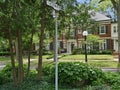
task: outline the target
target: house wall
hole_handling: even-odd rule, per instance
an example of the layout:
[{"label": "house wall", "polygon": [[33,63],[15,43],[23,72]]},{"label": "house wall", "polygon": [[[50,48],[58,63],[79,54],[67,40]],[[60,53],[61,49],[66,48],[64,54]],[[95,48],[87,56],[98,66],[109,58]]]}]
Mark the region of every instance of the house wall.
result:
[{"label": "house wall", "polygon": [[118,38],[118,24],[116,23],[112,23],[111,26],[111,37],[114,38]]},{"label": "house wall", "polygon": [[106,33],[104,34],[100,34],[99,32],[99,36],[102,37],[111,37],[111,24],[104,24],[106,27]]},{"label": "house wall", "polygon": [[113,48],[114,52],[118,52],[118,24],[116,23],[111,23],[111,37],[113,41]]}]

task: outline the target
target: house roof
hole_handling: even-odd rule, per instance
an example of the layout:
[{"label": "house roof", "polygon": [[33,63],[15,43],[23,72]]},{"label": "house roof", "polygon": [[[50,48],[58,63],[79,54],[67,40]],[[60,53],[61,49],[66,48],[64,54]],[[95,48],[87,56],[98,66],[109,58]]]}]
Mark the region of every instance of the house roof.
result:
[{"label": "house roof", "polygon": [[89,14],[92,16],[90,17],[96,21],[102,21],[111,20],[111,18],[110,18],[105,15],[98,12],[93,11],[89,11]]}]

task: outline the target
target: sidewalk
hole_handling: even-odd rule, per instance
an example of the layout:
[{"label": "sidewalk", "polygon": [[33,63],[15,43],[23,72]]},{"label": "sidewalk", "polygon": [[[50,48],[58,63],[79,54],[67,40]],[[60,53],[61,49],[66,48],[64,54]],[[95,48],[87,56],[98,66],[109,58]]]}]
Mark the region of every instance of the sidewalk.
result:
[{"label": "sidewalk", "polygon": [[112,72],[116,72],[120,71],[120,68],[102,68],[102,71],[105,72],[110,72],[108,71]]},{"label": "sidewalk", "polygon": [[0,70],[1,70],[7,65],[0,65]]},{"label": "sidewalk", "polygon": [[114,55],[114,61],[118,61],[118,55]]}]

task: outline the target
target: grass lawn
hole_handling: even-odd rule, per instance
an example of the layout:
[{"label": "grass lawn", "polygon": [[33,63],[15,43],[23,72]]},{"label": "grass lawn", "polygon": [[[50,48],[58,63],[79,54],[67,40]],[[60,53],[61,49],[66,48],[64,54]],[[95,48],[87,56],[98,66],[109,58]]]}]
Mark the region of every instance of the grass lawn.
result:
[{"label": "grass lawn", "polygon": [[[87,55],[89,61],[90,60],[113,60],[113,55]],[[61,60],[85,60],[85,55],[67,55],[62,58],[59,59]]]},{"label": "grass lawn", "polygon": [[[88,64],[89,64],[96,67],[103,67],[116,68],[118,65],[117,61],[114,61],[113,55],[88,55]],[[63,57],[59,58],[59,62],[84,62],[85,60],[85,55],[63,55],[61,56]],[[46,58],[51,57],[50,55],[44,55],[43,58],[43,64],[49,64],[54,63],[53,60],[49,59]],[[32,59],[31,64],[32,66],[36,66],[37,68],[37,64],[38,60],[37,58],[33,60]],[[26,60],[27,59],[23,60],[26,61]]]},{"label": "grass lawn", "polygon": [[[88,55],[88,64],[89,64],[96,67],[103,67],[116,68],[118,65],[117,61],[114,61],[113,55]],[[61,56],[63,57],[59,58],[59,62],[84,62],[85,60],[85,55],[63,55]],[[38,56],[35,56],[35,55],[31,57],[31,66],[33,67],[37,67],[38,63],[37,65],[38,60]],[[48,64],[53,63],[53,60],[47,59],[47,58],[52,56],[50,55],[43,55],[43,64],[47,63]],[[10,61],[10,57],[0,57],[0,63],[9,63]],[[23,59],[24,63],[27,63],[27,58],[26,55]]]}]

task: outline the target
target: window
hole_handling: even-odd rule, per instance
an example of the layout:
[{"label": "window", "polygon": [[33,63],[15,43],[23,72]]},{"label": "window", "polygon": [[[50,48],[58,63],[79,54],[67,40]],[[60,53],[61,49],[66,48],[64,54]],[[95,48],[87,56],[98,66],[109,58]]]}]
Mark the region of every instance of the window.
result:
[{"label": "window", "polygon": [[73,30],[71,30],[70,33],[71,36],[75,36],[75,31]]},{"label": "window", "polygon": [[78,30],[78,34],[82,34],[82,30]]},{"label": "window", "polygon": [[99,34],[106,34],[106,27],[107,26],[103,25],[99,27]]},{"label": "window", "polygon": [[116,26],[113,27],[113,32],[116,33],[117,31]]},{"label": "window", "polygon": [[99,49],[102,50],[106,50],[107,48],[107,40],[104,40],[104,43],[99,43]]},{"label": "window", "polygon": [[88,32],[90,34],[94,34],[94,33],[93,29],[89,29]]}]

